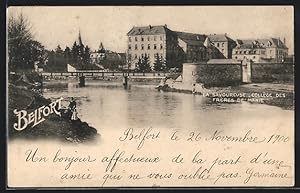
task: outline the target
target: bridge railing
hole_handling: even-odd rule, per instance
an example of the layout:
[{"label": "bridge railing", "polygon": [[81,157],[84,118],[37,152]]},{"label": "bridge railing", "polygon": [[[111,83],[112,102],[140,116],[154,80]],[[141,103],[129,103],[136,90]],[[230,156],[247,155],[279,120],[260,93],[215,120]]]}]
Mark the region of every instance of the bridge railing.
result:
[{"label": "bridge railing", "polygon": [[42,72],[43,77],[44,76],[53,77],[58,76],[69,77],[80,76],[82,75],[88,77],[99,77],[116,76],[124,76],[124,75],[136,77],[164,77],[168,75],[170,73],[160,72],[149,72],[145,73],[137,72]]}]

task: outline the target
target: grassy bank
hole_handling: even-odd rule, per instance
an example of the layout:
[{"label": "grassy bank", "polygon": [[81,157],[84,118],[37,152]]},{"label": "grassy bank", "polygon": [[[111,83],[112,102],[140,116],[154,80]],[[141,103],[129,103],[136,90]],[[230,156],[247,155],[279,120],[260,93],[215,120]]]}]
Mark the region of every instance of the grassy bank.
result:
[{"label": "grassy bank", "polygon": [[17,122],[17,118],[13,111],[14,109],[21,110],[25,110],[29,113],[40,107],[44,105],[48,105],[51,101],[39,95],[35,92],[28,88],[23,86],[21,87],[13,84],[9,84],[8,89],[8,134],[11,140],[12,139],[20,138],[25,139],[39,139],[52,138],[64,141],[74,142],[78,143],[92,140],[99,136],[96,129],[89,126],[87,123],[80,120],[72,121],[54,114],[49,115],[46,120],[32,128],[31,125],[33,124],[28,125],[24,130],[18,131],[14,129],[13,124]]}]

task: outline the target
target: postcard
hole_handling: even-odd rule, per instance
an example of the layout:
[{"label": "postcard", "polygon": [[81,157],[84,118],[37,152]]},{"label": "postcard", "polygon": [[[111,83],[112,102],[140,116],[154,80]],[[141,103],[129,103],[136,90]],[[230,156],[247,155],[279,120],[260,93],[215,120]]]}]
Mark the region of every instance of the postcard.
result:
[{"label": "postcard", "polygon": [[7,185],[9,189],[30,188],[92,188],[115,187],[121,188],[236,187],[293,187],[295,182],[294,131],[294,10],[293,6],[195,6],[11,6],[7,8],[7,134]]}]

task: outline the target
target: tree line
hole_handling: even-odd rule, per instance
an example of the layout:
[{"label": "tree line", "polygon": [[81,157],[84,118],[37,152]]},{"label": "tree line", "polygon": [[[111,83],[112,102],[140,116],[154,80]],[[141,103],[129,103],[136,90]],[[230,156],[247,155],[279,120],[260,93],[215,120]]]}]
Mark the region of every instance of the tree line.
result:
[{"label": "tree line", "polygon": [[63,51],[60,45],[57,46],[55,50],[53,50],[49,51],[48,56],[48,61],[46,65],[44,66],[46,71],[66,71],[67,65],[68,63],[73,64],[78,64],[82,69],[83,65],[86,65],[90,63],[90,54],[91,52],[89,47],[82,44],[77,44],[76,40],[71,48],[67,46]]},{"label": "tree line", "polygon": [[153,66],[154,67],[151,67],[149,59],[149,56],[145,55],[141,57],[138,58],[138,60],[135,65],[136,67],[135,71],[138,72],[150,72],[154,71],[159,72],[168,71],[173,68],[177,68],[179,70],[182,68],[181,61],[177,62],[174,62],[174,61],[170,59],[170,56],[165,59],[162,56],[161,58],[157,52],[155,55]]},{"label": "tree line", "polygon": [[8,71],[15,71],[22,70],[20,71],[32,70],[34,67],[34,63],[37,61],[43,62],[44,58],[45,50],[43,45],[39,41],[35,40],[33,35],[31,31],[31,26],[27,19],[22,13],[17,16],[10,16],[8,19],[8,24],[7,28],[8,34]]},{"label": "tree line", "polygon": [[[63,50],[59,44],[54,50],[46,50],[42,44],[34,38],[31,26],[27,18],[22,13],[15,17],[11,15],[8,20],[8,65],[9,71],[32,71],[36,62],[43,64],[44,70],[49,71],[66,71],[68,63],[77,65],[83,67],[83,66],[91,63],[90,57],[91,51],[88,45],[84,46],[81,41],[73,43],[72,47],[67,46]],[[135,71],[140,72],[163,71],[169,70],[170,68],[180,66],[171,61],[168,57],[164,59],[157,53],[155,56],[155,60],[152,69],[150,64],[149,57],[146,55],[138,59]],[[100,61],[98,64],[102,65],[105,69],[116,70],[121,70],[120,67],[126,65],[125,62],[116,59],[104,57],[104,60]]]}]

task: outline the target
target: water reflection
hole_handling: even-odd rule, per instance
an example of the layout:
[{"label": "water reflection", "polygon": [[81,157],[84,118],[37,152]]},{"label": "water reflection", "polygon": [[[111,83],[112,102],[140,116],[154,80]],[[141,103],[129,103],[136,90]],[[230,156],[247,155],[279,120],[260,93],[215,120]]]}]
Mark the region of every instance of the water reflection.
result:
[{"label": "water reflection", "polygon": [[154,85],[144,85],[144,83],[134,83],[129,85],[126,90],[120,82],[87,81],[86,87],[80,88],[77,86],[77,82],[59,83],[46,83],[44,95],[47,97],[73,97],[77,100],[78,106],[79,117],[99,130],[106,128],[112,129],[116,128],[143,128],[148,127],[186,129],[199,129],[204,128],[209,129],[224,128],[237,129],[241,127],[250,127],[254,124],[259,123],[262,128],[271,123],[291,126],[293,123],[293,111],[289,111],[276,107],[259,104],[252,104],[245,102],[238,104],[211,104],[208,99],[198,95],[175,93],[159,92],[154,89]]}]

